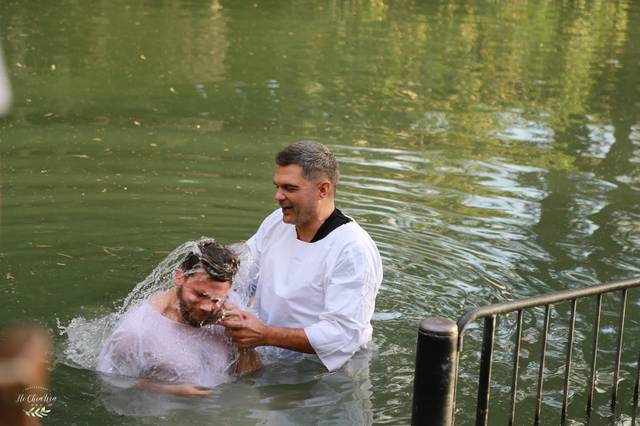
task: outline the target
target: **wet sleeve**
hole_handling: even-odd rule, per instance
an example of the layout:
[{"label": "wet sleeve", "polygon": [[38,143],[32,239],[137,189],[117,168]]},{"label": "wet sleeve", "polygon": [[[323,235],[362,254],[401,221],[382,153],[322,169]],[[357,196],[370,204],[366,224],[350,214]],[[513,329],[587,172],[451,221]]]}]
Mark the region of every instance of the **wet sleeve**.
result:
[{"label": "wet sleeve", "polygon": [[372,330],[370,322],[375,308],[375,300],[381,280],[381,267],[375,257],[368,255],[362,247],[352,246],[347,248],[340,254],[339,259],[328,281],[325,292],[324,309],[319,315],[320,321],[309,326],[304,329],[310,343],[325,366],[330,371],[341,367],[360,347],[371,339]]}]

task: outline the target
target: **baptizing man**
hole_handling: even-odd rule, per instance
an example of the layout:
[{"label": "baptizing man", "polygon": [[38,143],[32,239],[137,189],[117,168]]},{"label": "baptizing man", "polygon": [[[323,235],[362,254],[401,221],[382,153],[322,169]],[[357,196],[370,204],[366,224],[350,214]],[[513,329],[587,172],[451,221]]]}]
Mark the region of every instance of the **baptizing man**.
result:
[{"label": "baptizing man", "polygon": [[231,310],[237,317],[222,322],[234,344],[241,348],[252,348],[258,346],[274,346],[301,353],[316,354],[329,371],[340,367],[357,351],[370,341],[372,336],[371,320],[375,305],[375,300],[382,278],[382,267],[379,252],[373,240],[354,220],[336,209],[334,200],[338,175],[338,163],[332,152],[324,145],[311,141],[302,141],[289,145],[277,154],[274,181],[275,199],[281,207],[265,219],[255,234],[247,242],[258,269],[256,288],[256,299],[257,316],[237,309]]},{"label": "baptizing man", "polygon": [[[175,287],[164,293],[153,296],[128,312],[116,326],[111,335],[104,343],[97,362],[97,370],[107,375],[112,383],[118,381],[118,385],[126,387],[133,386],[167,392],[172,394],[203,396],[210,394],[213,387],[228,380],[230,374],[244,374],[260,368],[260,360],[254,351],[241,350],[237,360],[232,359],[233,349],[223,334],[223,328],[215,324],[225,315],[223,306],[226,301],[237,303],[234,292],[229,292],[232,280],[239,267],[239,260],[229,249],[211,240],[200,242],[182,263],[175,274]],[[121,381],[121,377],[137,378]]]}]

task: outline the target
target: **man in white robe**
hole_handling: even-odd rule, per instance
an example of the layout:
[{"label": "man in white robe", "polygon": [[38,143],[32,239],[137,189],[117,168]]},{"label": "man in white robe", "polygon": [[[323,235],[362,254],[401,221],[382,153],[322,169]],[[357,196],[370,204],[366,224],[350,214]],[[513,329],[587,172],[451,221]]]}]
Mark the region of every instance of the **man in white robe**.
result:
[{"label": "man in white robe", "polygon": [[375,300],[382,278],[382,265],[377,247],[367,233],[351,218],[346,216],[336,209],[334,200],[338,173],[337,160],[327,147],[317,142],[303,141],[288,146],[276,156],[276,169],[273,182],[276,188],[275,199],[281,207],[265,219],[255,234],[247,242],[258,270],[255,286],[257,315],[234,309],[237,318],[221,322],[234,344],[241,348],[251,348],[259,346],[275,346],[284,350],[317,355],[328,370],[334,370],[340,367],[372,339],[371,320],[375,306]]}]

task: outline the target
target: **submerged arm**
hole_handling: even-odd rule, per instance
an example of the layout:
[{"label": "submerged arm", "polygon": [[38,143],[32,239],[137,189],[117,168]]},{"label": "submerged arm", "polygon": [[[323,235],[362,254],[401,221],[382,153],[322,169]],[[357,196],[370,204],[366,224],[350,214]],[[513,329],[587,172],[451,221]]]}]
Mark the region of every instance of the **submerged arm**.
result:
[{"label": "submerged arm", "polygon": [[238,359],[235,364],[234,372],[237,376],[241,376],[246,375],[252,373],[256,371],[262,367],[262,363],[259,354],[253,349],[239,349],[239,355]]},{"label": "submerged arm", "polygon": [[147,379],[137,381],[134,387],[141,389],[152,390],[179,396],[192,396],[203,397],[211,395],[214,391],[212,389],[192,384],[172,384],[157,382]]}]

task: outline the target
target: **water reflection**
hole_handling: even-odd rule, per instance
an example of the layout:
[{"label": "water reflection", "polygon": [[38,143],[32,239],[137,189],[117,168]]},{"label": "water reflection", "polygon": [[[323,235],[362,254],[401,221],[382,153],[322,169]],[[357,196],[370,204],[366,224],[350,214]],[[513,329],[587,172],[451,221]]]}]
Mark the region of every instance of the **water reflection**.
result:
[{"label": "water reflection", "polygon": [[369,375],[372,351],[361,351],[340,371],[327,373],[320,364],[308,360],[292,364],[276,363],[267,365],[262,371],[235,382],[221,385],[216,388],[213,395],[204,399],[178,397],[146,391],[115,389],[104,383],[100,393],[100,403],[108,410],[122,415],[151,417],[153,421],[168,425],[201,422],[205,419],[215,418],[217,423],[280,425],[296,425],[308,423],[310,418],[314,418],[314,424],[337,424],[369,425],[373,424],[372,386]]},{"label": "water reflection", "polygon": [[553,129],[549,127],[545,121],[549,120],[550,114],[539,114],[539,116],[530,118],[525,116],[533,114],[524,114],[523,111],[511,111],[513,112],[501,113],[498,116],[498,122],[500,127],[505,129],[498,131],[496,135],[501,138],[518,141],[527,142],[553,142],[555,137]]},{"label": "water reflection", "polygon": [[[454,318],[474,306],[640,274],[639,198],[640,126],[638,115],[639,8],[630,0],[563,3],[543,1],[488,3],[468,2],[312,2],[303,5],[277,1],[249,3],[199,1],[130,5],[125,2],[95,3],[90,12],[75,2],[45,5],[9,0],[0,3],[3,44],[15,95],[14,115],[0,121],[0,144],[2,191],[0,271],[6,282],[0,291],[8,300],[3,316],[33,315],[54,327],[53,317],[68,321],[81,313],[109,312],[149,264],[159,261],[158,253],[187,239],[212,232],[227,242],[249,237],[263,216],[272,209],[272,152],[294,139],[314,138],[333,145],[343,167],[338,205],[357,218],[377,241],[384,259],[385,277],[373,323],[380,354],[369,364],[368,397],[358,396],[347,379],[313,378],[297,384],[234,382],[225,392],[253,408],[254,399],[265,399],[257,409],[237,414],[251,424],[272,416],[286,422],[311,412],[331,420],[350,405],[363,407],[353,418],[389,423],[408,423],[416,320],[430,314]],[[58,366],[59,391],[70,396],[62,425],[77,410],[79,424],[102,422],[155,423],[157,419],[111,417],[85,401],[100,394],[90,386],[82,371]],[[543,417],[556,419],[568,307],[554,308]],[[538,357],[541,311],[526,316],[520,423],[529,423]],[[573,417],[580,420],[594,304],[586,301],[579,309],[572,396]],[[496,396],[491,419],[504,419],[506,392],[514,319],[499,323],[500,354],[496,354]],[[477,328],[469,330],[459,395],[461,425],[471,422],[475,393],[474,369],[480,338]],[[616,297],[605,300],[599,389],[606,390],[611,378],[609,349],[615,345]],[[623,364],[632,370],[639,343],[640,320],[635,309],[629,309]],[[167,413],[167,423],[189,418],[188,409],[176,408],[180,414]],[[596,403],[600,422],[608,415],[604,393]],[[201,409],[224,411],[225,394]],[[621,396],[631,393],[628,374],[621,384]],[[630,294],[630,307],[640,304],[637,294]]]},{"label": "water reflection", "polygon": [[[566,287],[591,284],[637,273],[639,268],[629,266],[628,258],[637,256],[637,242],[628,236],[632,228],[629,212],[620,214],[612,209],[618,185],[589,173],[566,173],[533,166],[505,162],[503,158],[488,158],[477,160],[447,161],[447,167],[437,167],[442,160],[440,152],[336,146],[344,168],[342,183],[348,212],[365,219],[368,228],[380,246],[385,263],[386,279],[381,292],[383,309],[401,314],[382,317],[377,329],[382,335],[397,327],[393,320],[416,320],[425,315],[439,315],[454,318],[470,307],[552,291],[552,283],[562,282]],[[522,386],[535,388],[537,377],[537,346],[541,337],[533,331],[541,329],[543,316],[539,313],[524,320],[531,329],[524,336]],[[557,323],[549,338],[548,357],[552,360],[562,360],[565,349],[567,306],[552,312],[552,320]],[[513,324],[512,319],[501,324],[497,333],[500,346],[506,350],[496,357],[496,369],[508,376],[511,360]],[[475,395],[473,367],[479,361],[474,351],[465,354],[463,368],[460,395]],[[576,350],[573,383],[580,390],[585,383],[589,350]],[[562,378],[562,363],[551,364],[547,376],[550,384]],[[576,331],[576,340],[581,347],[590,341],[589,326]],[[610,366],[602,366],[600,386],[605,387],[612,373]],[[558,408],[561,391],[548,393],[548,406]],[[603,339],[614,342],[614,324],[603,329]],[[603,263],[620,271],[617,275],[601,275]],[[615,299],[605,306],[605,312],[612,316],[617,310]],[[498,384],[497,392],[508,399],[508,383]],[[472,327],[468,334],[471,342],[479,342],[481,336]],[[616,240],[621,250],[602,258],[603,246],[610,254]],[[533,393],[521,391],[521,399],[528,400],[534,397]],[[578,317],[587,325],[589,308]],[[458,180],[455,192],[450,187],[452,178]],[[616,230],[608,235],[603,227]],[[412,299],[402,298],[403,294],[414,295]],[[594,135],[594,146],[600,140]]]}]

